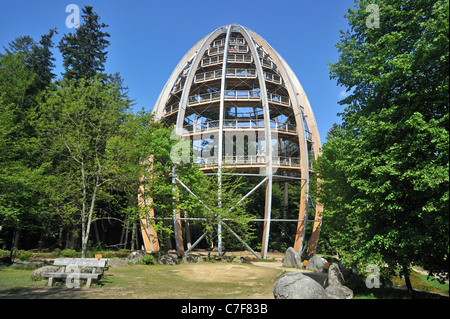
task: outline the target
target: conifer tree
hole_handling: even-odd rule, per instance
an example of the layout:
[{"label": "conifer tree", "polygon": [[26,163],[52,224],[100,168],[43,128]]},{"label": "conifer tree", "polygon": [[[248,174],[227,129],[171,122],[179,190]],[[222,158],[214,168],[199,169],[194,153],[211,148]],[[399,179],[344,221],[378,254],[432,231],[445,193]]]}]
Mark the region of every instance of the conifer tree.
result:
[{"label": "conifer tree", "polygon": [[103,74],[107,57],[107,53],[106,49],[110,43],[108,39],[110,34],[101,30],[109,26],[104,23],[101,23],[99,15],[93,11],[93,7],[87,5],[83,10],[82,18],[84,19],[84,23],[77,28],[75,34],[71,33],[64,35],[59,44],[58,47],[63,57],[63,65],[65,69],[64,78],[78,80],[82,78],[91,79],[98,73]]}]

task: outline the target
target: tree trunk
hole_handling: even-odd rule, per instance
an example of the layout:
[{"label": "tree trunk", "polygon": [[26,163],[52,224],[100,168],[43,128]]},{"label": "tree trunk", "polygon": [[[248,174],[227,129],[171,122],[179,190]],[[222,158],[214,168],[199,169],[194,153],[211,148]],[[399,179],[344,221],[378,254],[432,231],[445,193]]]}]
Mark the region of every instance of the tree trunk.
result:
[{"label": "tree trunk", "polygon": [[[185,222],[185,233],[187,245],[187,249],[190,249],[191,245],[191,241],[190,228],[189,220],[186,219]],[[189,216],[188,215],[187,211],[184,211],[184,216],[185,218]]]},{"label": "tree trunk", "polygon": [[412,287],[409,274],[410,274],[410,272],[408,266],[404,265],[402,267],[406,286],[409,293],[410,292],[412,295],[414,292],[414,291]]},{"label": "tree trunk", "polygon": [[[132,223],[132,227],[131,244],[131,248],[130,246],[131,251],[134,251],[136,249],[135,246],[136,229],[136,223],[134,222]],[[128,231],[127,232],[128,234]],[[136,246],[137,248],[137,245]]]},{"label": "tree trunk", "polygon": [[85,216],[84,220],[85,219],[83,223],[82,222],[83,228],[82,234],[83,232],[82,241],[82,258],[86,258],[86,254],[88,246],[88,241],[90,233],[90,228],[92,223],[92,219],[95,205],[96,197],[96,196],[99,186],[97,182],[96,184],[92,195],[91,202],[87,218],[87,221]]},{"label": "tree trunk", "polygon": [[67,229],[65,245],[64,249],[74,249],[75,245],[74,244],[74,235],[75,231],[74,226],[69,226]]},{"label": "tree trunk", "polygon": [[126,216],[124,221],[122,224],[122,229],[121,233],[119,246],[122,248],[126,249],[127,241],[127,236],[125,236],[125,231],[128,235],[128,232],[126,232],[126,228],[128,227],[129,220],[127,216]]},{"label": "tree trunk", "polygon": [[81,162],[81,166],[82,186],[82,191],[83,197],[82,201],[81,220],[82,231],[81,242],[81,253],[82,253],[81,257],[84,258],[86,257],[87,246],[86,225],[86,207],[87,193],[86,188],[87,188],[84,168],[84,164],[85,163]]},{"label": "tree trunk", "polygon": [[94,221],[93,223],[94,231],[97,243],[100,244],[97,246],[102,247],[102,245],[100,243],[102,242],[99,236],[97,221]]},{"label": "tree trunk", "polygon": [[62,249],[63,237],[63,232],[64,228],[61,226],[60,228],[59,226],[59,231],[57,245],[58,248]]},{"label": "tree trunk", "polygon": [[11,261],[12,260],[15,258],[16,252],[18,249],[19,244],[20,230],[17,228],[16,228],[13,235],[12,244],[10,254]]}]

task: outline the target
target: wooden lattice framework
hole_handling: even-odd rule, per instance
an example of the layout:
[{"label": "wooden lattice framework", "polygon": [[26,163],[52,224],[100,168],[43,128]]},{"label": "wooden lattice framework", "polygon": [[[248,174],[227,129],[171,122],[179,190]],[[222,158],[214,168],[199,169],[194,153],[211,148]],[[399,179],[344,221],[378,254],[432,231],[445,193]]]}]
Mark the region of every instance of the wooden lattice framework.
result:
[{"label": "wooden lattice framework", "polygon": [[[301,180],[300,201],[296,236],[294,247],[299,252],[306,250],[309,255],[314,254],[319,236],[321,222],[322,208],[320,202],[315,205],[314,219],[308,220],[308,208],[312,202],[309,192],[309,183],[312,178],[316,178],[311,172],[311,158],[316,158],[320,153],[320,137],[311,106],[301,85],[295,74],[282,57],[258,34],[238,24],[231,24],[219,28],[203,38],[188,51],[178,64],[165,85],[153,109],[156,120],[162,120],[169,125],[174,125],[177,135],[190,140],[201,149],[195,149],[194,160],[205,173],[216,172],[220,178],[223,169],[231,165],[242,174],[246,172],[253,176],[260,176],[263,180],[257,186],[266,185],[266,197],[264,218],[259,220],[264,223],[264,228],[261,256],[266,259],[268,247],[270,223],[277,220],[271,219],[272,187],[274,179]],[[159,251],[157,236],[149,221],[154,215],[150,198],[145,198],[141,189],[140,203],[148,208],[148,215],[142,218],[142,232],[146,251]],[[228,147],[232,136],[236,139],[258,136],[254,149],[239,153],[235,145],[234,152]],[[176,229],[177,249],[180,254],[184,253],[180,214],[174,215],[174,224]],[[211,156],[211,148],[202,149],[202,140],[214,136],[214,152]],[[313,228],[308,247],[305,247],[306,222],[313,222]],[[221,253],[221,244],[219,235],[219,254]]]}]

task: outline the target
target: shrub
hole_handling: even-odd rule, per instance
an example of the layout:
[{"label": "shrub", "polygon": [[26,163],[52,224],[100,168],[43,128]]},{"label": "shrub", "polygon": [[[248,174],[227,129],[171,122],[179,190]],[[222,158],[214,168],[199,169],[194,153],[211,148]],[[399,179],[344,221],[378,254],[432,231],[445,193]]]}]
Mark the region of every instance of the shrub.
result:
[{"label": "shrub", "polygon": [[60,255],[60,257],[74,258],[81,257],[81,253],[77,252],[74,250],[67,249],[65,250],[61,250]]},{"label": "shrub", "polygon": [[147,265],[154,264],[155,262],[154,258],[155,259],[154,255],[149,254],[145,254],[143,257],[142,262]]},{"label": "shrub", "polygon": [[17,253],[17,255],[20,261],[28,261],[32,255],[32,252],[30,251],[18,250]]}]

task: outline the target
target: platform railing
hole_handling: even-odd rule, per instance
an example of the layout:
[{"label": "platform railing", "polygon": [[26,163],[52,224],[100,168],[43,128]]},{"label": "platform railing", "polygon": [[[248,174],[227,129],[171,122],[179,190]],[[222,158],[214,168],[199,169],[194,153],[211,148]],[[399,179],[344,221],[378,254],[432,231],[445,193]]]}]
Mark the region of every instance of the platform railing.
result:
[{"label": "platform railing", "polygon": [[[261,92],[258,90],[225,90],[224,93],[224,100],[257,100],[261,98]],[[213,92],[193,95],[188,97],[188,103],[190,106],[207,102],[212,102],[220,100],[221,92],[219,91]],[[269,102],[275,103],[290,107],[291,103],[289,97],[276,94],[272,93],[268,93],[268,98]],[[166,107],[166,113],[170,113],[175,111],[174,105],[178,107],[178,103],[177,103]]]},{"label": "platform railing", "polygon": [[251,63],[253,62],[253,58],[252,55],[244,54],[230,54],[232,53],[228,54],[227,61],[229,63]]},{"label": "platform railing", "polygon": [[[254,69],[245,69],[231,68],[226,70],[226,76],[229,78],[256,78],[256,70]],[[194,78],[195,83],[211,80],[217,79],[222,77],[222,70],[213,70],[215,71],[210,71],[196,74]]]},{"label": "platform railing", "polygon": [[[227,165],[237,165],[235,166],[243,165],[253,167],[260,167],[266,164],[266,155],[242,155],[240,156],[223,156],[222,164]],[[272,159],[272,165],[276,167],[284,166],[285,167],[296,168],[300,168],[300,157],[293,157],[273,156]],[[199,165],[204,168],[213,167],[218,165],[218,158],[213,156],[211,157],[197,157],[194,163]]]},{"label": "platform railing", "polygon": [[[224,100],[250,100],[259,99],[261,96],[261,92],[258,90],[224,90]],[[214,101],[220,99],[220,91],[215,91],[217,92],[205,93],[198,95],[189,96],[188,101],[189,101],[189,105],[193,105],[205,102]],[[271,102],[288,106],[292,106],[291,105],[289,97],[276,94],[272,93],[268,93],[268,98],[269,102]]]},{"label": "platform railing", "polygon": [[[238,130],[253,130],[262,129],[266,126],[263,119],[254,120],[242,119],[223,119],[223,127],[226,131],[227,129]],[[185,125],[184,128],[187,131],[191,133],[201,133],[216,130],[219,128],[219,120],[212,120],[214,121],[201,122],[203,123]],[[289,123],[278,123],[274,121],[270,121],[269,124],[272,130],[280,132],[296,133],[296,125]]]},{"label": "platform railing", "polygon": [[[243,38],[230,38],[228,43],[230,44],[228,45],[245,45],[246,43],[245,39]],[[215,47],[224,46],[225,44],[225,39],[218,39],[220,40],[216,40],[209,46],[211,47]]]}]

